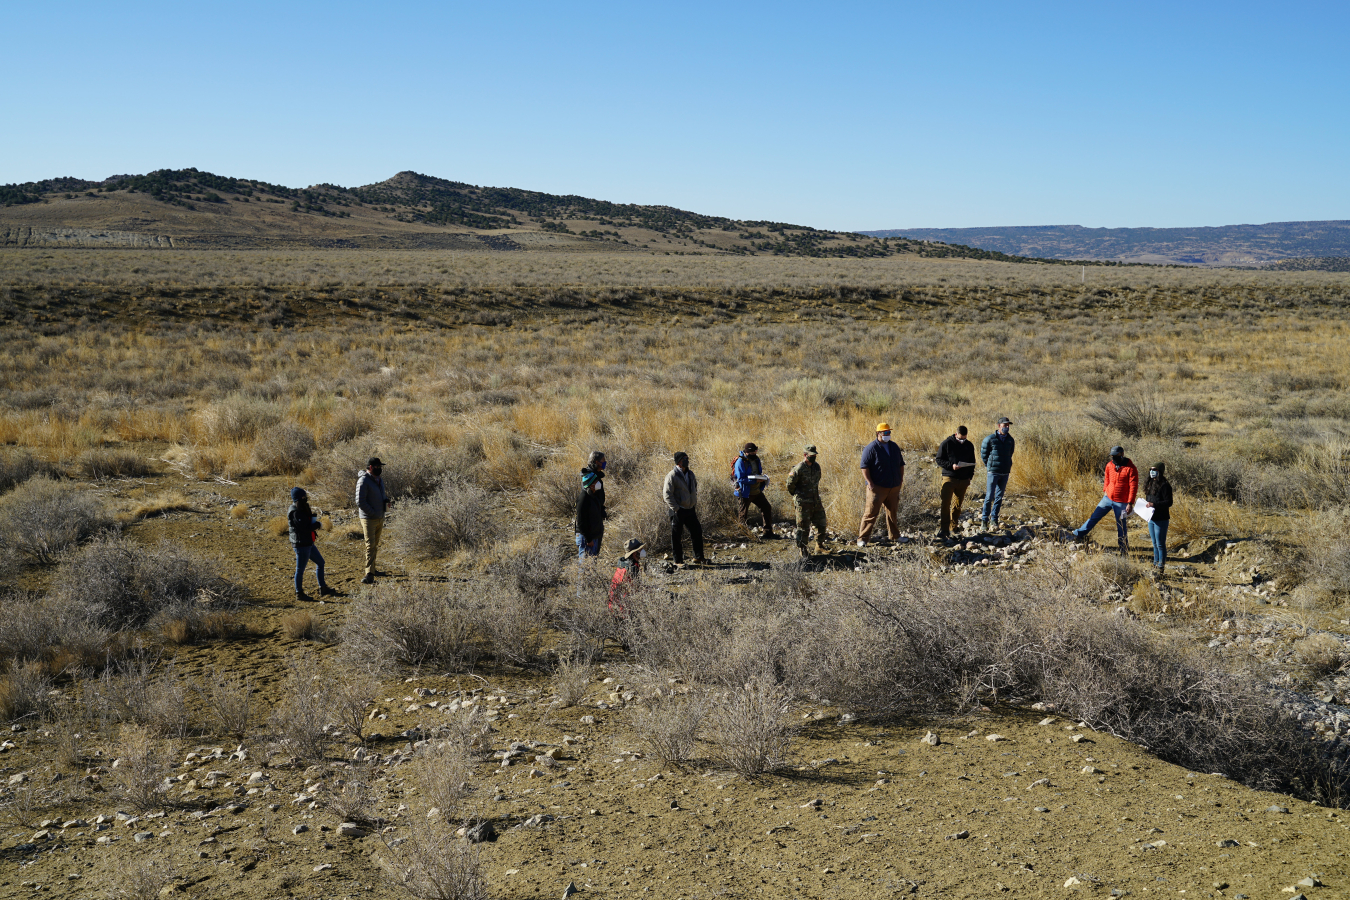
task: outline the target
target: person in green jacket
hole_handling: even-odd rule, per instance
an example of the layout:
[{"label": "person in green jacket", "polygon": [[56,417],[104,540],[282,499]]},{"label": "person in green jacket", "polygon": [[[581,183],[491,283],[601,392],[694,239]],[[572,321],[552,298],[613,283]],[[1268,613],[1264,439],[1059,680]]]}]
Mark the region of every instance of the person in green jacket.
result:
[{"label": "person in green jacket", "polygon": [[824,552],[827,538],[825,510],[820,498],[819,487],[821,476],[821,468],[816,461],[817,449],[814,444],[804,447],[803,460],[790,471],[786,485],[787,492],[792,496],[796,515],[795,539],[799,554],[804,558],[809,558],[808,539],[811,526],[815,526],[817,547],[820,552]]}]

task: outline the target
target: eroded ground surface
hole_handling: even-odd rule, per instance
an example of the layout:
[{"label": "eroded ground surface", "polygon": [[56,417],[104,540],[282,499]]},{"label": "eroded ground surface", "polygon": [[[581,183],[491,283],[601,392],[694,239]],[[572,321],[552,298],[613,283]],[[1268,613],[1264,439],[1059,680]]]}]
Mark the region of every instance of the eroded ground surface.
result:
[{"label": "eroded ground surface", "polygon": [[[731,897],[1023,896],[1330,897],[1350,895],[1345,814],[1160,762],[1141,749],[1045,710],[999,709],[958,719],[858,723],[840,705],[803,705],[790,768],[751,782],[705,764],[681,772],[644,758],[630,727],[624,668],[602,670],[584,702],[565,709],[554,704],[549,678],[494,671],[475,676],[426,675],[382,685],[363,762],[351,742],[320,767],[267,756],[264,746],[179,742],[170,810],[139,815],[82,773],[63,773],[64,802],[0,833],[0,896],[94,897],[127,885],[127,872],[148,863],[171,880],[165,895],[239,898],[401,896],[381,872],[408,789],[402,768],[419,733],[472,704],[493,720],[492,757],[477,765],[469,811],[491,822],[498,838],[478,845],[493,897],[556,898],[572,883],[584,896]],[[128,529],[136,541],[170,540],[219,556],[224,574],[247,585],[254,599],[244,613],[254,632],[244,638],[173,650],[180,671],[201,678],[214,666],[253,673],[267,705],[275,701],[290,658],[315,645],[285,636],[279,621],[298,606],[291,593],[292,551],[267,525],[286,508],[284,479],[250,478],[239,484],[190,483],[166,476],[97,486],[114,505],[173,488],[186,494],[194,507],[141,521]],[[313,804],[316,786],[363,773],[385,794],[378,806],[394,830],[342,836],[339,816]],[[1225,544],[1194,549],[1161,602],[1180,614],[1186,596],[1222,582],[1236,588],[1253,566]],[[335,626],[359,589],[360,541],[345,536],[349,522],[339,515],[322,545],[331,583],[348,596],[304,607]],[[745,578],[793,554],[790,543],[722,539],[708,573],[654,572],[656,578]],[[1267,634],[1281,598],[1268,590],[1231,617],[1189,625],[1193,638],[1243,652],[1237,633]],[[14,745],[0,756],[0,777],[53,778],[49,738],[34,724],[8,735]],[[951,578],[964,565],[1035,565],[1036,539],[1009,534],[1002,543],[937,553]],[[933,551],[920,541],[853,557],[841,541],[832,566],[869,565],[889,554]],[[394,580],[438,573],[387,553],[386,566]],[[1336,715],[1337,685],[1327,681],[1321,705]],[[1102,601],[1138,606],[1158,601],[1122,594]],[[40,588],[45,573],[29,569],[26,586]]]}]

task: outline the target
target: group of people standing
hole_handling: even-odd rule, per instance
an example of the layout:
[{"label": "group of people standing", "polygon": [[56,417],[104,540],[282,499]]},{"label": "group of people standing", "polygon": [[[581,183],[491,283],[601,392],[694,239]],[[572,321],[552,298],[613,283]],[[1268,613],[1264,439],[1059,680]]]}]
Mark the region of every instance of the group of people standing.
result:
[{"label": "group of people standing", "polygon": [[[940,443],[935,459],[941,474],[938,539],[949,540],[960,521],[965,496],[975,475],[978,460],[986,469],[986,490],[979,517],[982,529],[997,529],[1016,449],[1011,420],[1004,415],[976,449],[964,424]],[[1072,540],[1081,541],[1109,511],[1115,515],[1121,553],[1128,553],[1127,518],[1132,510],[1147,518],[1157,573],[1162,574],[1166,561],[1166,539],[1173,493],[1161,461],[1150,468],[1142,511],[1135,508],[1139,472],[1119,446],[1113,448],[1104,473],[1104,498],[1085,523],[1070,533]],[[907,470],[903,451],[892,439],[891,424],[881,421],[861,454],[860,469],[866,486],[862,517],[855,542],[859,548],[868,544],[879,520],[883,521],[889,540],[899,538],[898,508]],[[695,566],[705,564],[703,530],[697,514],[698,481],[685,451],[673,454],[674,465],[663,481],[663,497],[669,516],[673,559],[677,566],[685,565],[684,534],[688,531]],[[809,557],[809,538],[813,529],[818,550],[824,547],[828,536],[825,511],[820,495],[821,469],[816,445],[807,445],[787,477],[786,488],[795,508],[795,544],[802,557]],[[768,479],[754,441],[743,444],[732,466],[731,479],[740,527],[751,535],[747,519],[753,507],[764,517],[763,539],[775,539],[773,507],[765,494]],[[580,558],[599,556],[604,517],[604,453],[594,452],[581,473],[582,489],[577,505],[576,541]]]},{"label": "group of people standing", "polygon": [[[1103,475],[1104,495],[1090,517],[1068,536],[1080,543],[1108,512],[1115,517],[1120,553],[1129,553],[1127,520],[1132,511],[1147,519],[1156,572],[1161,575],[1166,566],[1166,541],[1174,495],[1162,461],[1150,466],[1142,507],[1138,506],[1139,472],[1120,446],[1112,447]],[[860,468],[866,486],[863,512],[856,539],[857,547],[866,547],[880,518],[891,541],[899,537],[898,509],[906,468],[903,450],[893,442],[891,425],[879,422],[872,441],[861,451]],[[706,565],[702,527],[698,515],[698,481],[685,451],[673,454],[674,466],[664,478],[662,494],[668,513],[674,563],[684,566],[684,533],[688,532],[695,565]],[[953,529],[959,526],[965,496],[975,475],[977,452],[964,424],[940,443],[935,459],[941,474],[938,539],[949,540]],[[816,445],[807,445],[785,481],[795,512],[795,544],[801,556],[810,557],[808,538],[814,528],[817,550],[824,550],[827,540],[826,513],[820,494],[821,469]],[[604,452],[594,451],[580,473],[581,486],[574,521],[578,558],[599,557],[606,518],[604,478],[607,462]],[[373,584],[377,575],[376,559],[390,499],[382,479],[383,463],[373,456],[357,477],[355,497],[365,548],[363,584]],[[980,515],[981,528],[997,528],[1016,447],[1009,418],[1000,416],[993,431],[979,444],[978,459],[986,468],[986,491]],[[775,539],[773,508],[764,491],[770,479],[764,474],[756,443],[744,443],[732,465],[731,478],[740,526],[751,535],[748,518],[752,508],[759,510],[764,519],[763,539]],[[303,576],[309,562],[315,562],[320,597],[337,593],[326,584],[324,560],[314,542],[319,525],[303,488],[294,487],[287,516],[290,540],[296,556],[294,581],[297,600],[312,600],[303,590]],[[615,581],[616,587],[637,577],[646,548],[636,539],[628,541]]]}]

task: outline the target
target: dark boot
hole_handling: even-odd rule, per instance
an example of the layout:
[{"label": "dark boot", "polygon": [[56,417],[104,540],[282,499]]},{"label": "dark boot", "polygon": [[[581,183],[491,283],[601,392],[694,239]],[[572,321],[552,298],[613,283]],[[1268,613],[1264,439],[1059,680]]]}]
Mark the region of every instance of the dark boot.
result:
[{"label": "dark boot", "polygon": [[307,594],[303,590],[296,592],[295,598],[299,602],[308,602],[313,601],[313,597]]}]

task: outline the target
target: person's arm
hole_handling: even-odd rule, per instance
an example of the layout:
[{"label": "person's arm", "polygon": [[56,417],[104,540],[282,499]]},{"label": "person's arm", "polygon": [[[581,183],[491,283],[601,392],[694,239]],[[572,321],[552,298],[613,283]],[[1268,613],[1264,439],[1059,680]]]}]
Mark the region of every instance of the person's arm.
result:
[{"label": "person's arm", "polygon": [[1132,465],[1127,469],[1127,483],[1129,491],[1129,504],[1132,508],[1137,498],[1138,482],[1138,471],[1136,466]]},{"label": "person's arm", "polygon": [[673,511],[678,508],[678,504],[675,499],[674,492],[674,469],[666,476],[663,487],[663,494],[664,500],[669,509]]},{"label": "person's arm", "polygon": [[905,473],[905,463],[902,451],[899,451],[900,462],[898,468],[898,481],[897,488],[903,488]]},{"label": "person's arm", "polygon": [[1156,506],[1159,510],[1165,512],[1169,511],[1173,503],[1173,491],[1170,483],[1165,482],[1160,487],[1158,494],[1158,502]]},{"label": "person's arm", "polygon": [[947,470],[954,471],[954,462],[959,461],[952,459],[950,452],[950,438],[945,440],[940,444],[938,452],[935,457],[935,461],[938,466]]},{"label": "person's arm", "polygon": [[790,495],[795,495],[800,477],[800,471],[798,467],[794,467],[790,472],[785,485],[786,492]]},{"label": "person's arm", "polygon": [[991,449],[991,442],[994,436],[990,435],[985,438],[981,444],[980,457],[982,463],[987,467]]},{"label": "person's arm", "polygon": [[861,471],[869,489],[875,490],[871,475],[871,466],[875,464],[872,455],[873,445],[871,443],[864,449],[861,460]]}]

